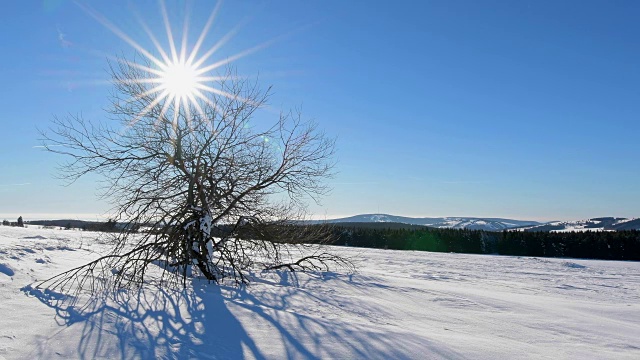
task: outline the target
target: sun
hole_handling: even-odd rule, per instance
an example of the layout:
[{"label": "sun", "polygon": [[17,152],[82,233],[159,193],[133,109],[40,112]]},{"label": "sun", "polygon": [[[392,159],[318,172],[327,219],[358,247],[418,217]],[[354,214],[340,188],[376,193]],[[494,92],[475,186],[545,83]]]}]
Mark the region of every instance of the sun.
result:
[{"label": "sun", "polygon": [[[169,112],[173,113],[174,126],[181,113],[188,118],[193,115],[192,110],[204,117],[200,102],[212,103],[209,96],[222,96],[236,100],[246,100],[215,87],[216,82],[224,79],[220,77],[208,75],[223,66],[269,46],[275,39],[263,43],[223,59],[212,61],[213,55],[235,35],[237,27],[221,38],[210,48],[201,54],[201,47],[219,10],[221,2],[219,1],[211,12],[195,43],[190,48],[187,44],[189,17],[185,15],[184,27],[177,37],[181,39],[179,46],[176,42],[164,1],[159,2],[169,47],[168,49],[162,47],[155,34],[146,24],[142,18],[138,16],[138,21],[154,45],[157,55],[152,54],[153,50],[143,47],[102,15],[86,4],[76,3],[91,16],[131,46],[149,61],[142,64],[119,58],[113,59],[144,71],[149,76],[134,81],[149,87],[141,96],[150,96],[154,99],[130,122],[130,126],[134,124],[141,118],[149,114],[157,106],[163,108],[158,117],[158,121]],[[135,97],[130,101],[136,101]]]},{"label": "sun", "polygon": [[174,98],[178,98],[182,100],[187,100],[194,97],[198,89],[204,86],[204,79],[198,75],[198,69],[191,64],[189,64],[184,61],[179,61],[166,64],[165,65],[157,79],[160,84],[158,91],[166,92],[169,97]]}]

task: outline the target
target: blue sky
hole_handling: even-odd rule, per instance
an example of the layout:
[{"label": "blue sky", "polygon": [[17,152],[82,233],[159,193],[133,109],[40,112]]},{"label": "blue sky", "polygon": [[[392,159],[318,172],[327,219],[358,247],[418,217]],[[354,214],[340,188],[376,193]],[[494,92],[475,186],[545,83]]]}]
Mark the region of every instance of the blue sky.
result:
[{"label": "blue sky", "polygon": [[[640,121],[640,24],[640,2],[634,1],[316,1],[225,1],[205,44],[210,46],[241,22],[245,24],[215,56],[224,58],[276,38],[273,44],[234,63],[240,74],[259,75],[262,85],[273,85],[272,109],[301,107],[305,117],[316,120],[329,135],[337,136],[337,176],[329,181],[334,191],[318,206],[310,206],[317,215],[329,217],[378,212],[412,216],[470,216],[549,220],[580,219],[599,216],[640,217]],[[96,178],[86,178],[66,188],[56,177],[55,163],[63,160],[34,146],[39,145],[37,128],[46,129],[53,116],[82,113],[87,119],[102,119],[108,100],[107,56],[134,53],[130,46],[72,2],[60,0],[4,2],[0,25],[2,53],[0,60],[1,101],[0,161],[0,216],[95,218],[109,209],[106,202],[96,197]],[[87,1],[90,5],[145,47],[153,47],[126,1]],[[133,5],[157,35],[166,43],[158,2],[140,0]],[[190,18],[190,41],[194,41],[215,3],[194,0]],[[166,1],[175,32],[183,26],[184,1]]]}]

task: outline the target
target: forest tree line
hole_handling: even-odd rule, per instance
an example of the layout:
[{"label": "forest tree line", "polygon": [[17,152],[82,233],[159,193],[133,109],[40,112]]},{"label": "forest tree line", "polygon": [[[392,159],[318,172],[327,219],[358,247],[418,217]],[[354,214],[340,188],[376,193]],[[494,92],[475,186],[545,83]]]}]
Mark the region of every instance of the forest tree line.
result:
[{"label": "forest tree line", "polygon": [[[565,232],[531,231],[506,230],[501,232],[463,229],[437,228],[396,223],[341,223],[339,224],[307,225],[293,225],[294,227],[317,228],[315,232],[322,235],[318,242],[328,243],[333,245],[385,249],[482,254],[546,257],[565,257],[595,259],[640,261],[640,230]],[[29,224],[78,228],[84,230],[110,232],[121,231],[124,226],[133,226],[129,224],[118,224],[111,219],[106,222],[88,222],[76,220],[55,220],[33,221]],[[231,225],[222,225],[213,229],[212,236],[225,236],[233,229]],[[260,238],[258,234],[251,232],[242,232],[237,235],[242,238]],[[296,231],[277,231],[285,233],[296,233]]]},{"label": "forest tree line", "polygon": [[396,226],[373,225],[362,224],[337,224],[332,227],[334,245],[387,249],[480,254],[491,254],[544,257],[565,257],[612,260],[640,260],[640,231],[635,230],[615,231],[555,232],[541,232],[509,231],[495,232],[480,230]]}]

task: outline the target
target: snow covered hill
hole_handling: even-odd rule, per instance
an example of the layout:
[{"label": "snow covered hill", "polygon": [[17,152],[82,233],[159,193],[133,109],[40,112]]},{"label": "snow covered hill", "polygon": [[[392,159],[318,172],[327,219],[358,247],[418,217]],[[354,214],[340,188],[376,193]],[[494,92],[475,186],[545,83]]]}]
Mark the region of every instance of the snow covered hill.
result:
[{"label": "snow covered hill", "polygon": [[88,261],[107,249],[110,245],[97,240],[98,234],[89,232],[0,226],[0,359],[107,359],[428,359],[640,359],[640,262],[627,262],[494,256],[344,248],[331,249],[355,259],[360,270],[355,274],[333,272],[298,274],[282,272],[256,273],[253,284],[242,290],[209,284],[195,278],[185,288],[171,290],[148,287],[72,298],[67,294],[35,288],[35,282]]},{"label": "snow covered hill", "polygon": [[625,218],[604,217],[575,221],[560,221],[543,223],[534,221],[493,218],[457,217],[421,218],[406,217],[384,214],[363,214],[342,218],[325,220],[322,222],[335,223],[382,223],[386,222],[425,226],[439,228],[470,229],[475,230],[498,231],[509,229],[515,229],[529,231],[608,231],[631,230],[640,230],[640,218],[629,219]]},{"label": "snow covered hill", "polygon": [[544,224],[532,226],[526,226],[522,228],[522,230],[531,231],[550,231],[559,232],[582,231],[610,231],[633,230],[640,230],[640,219],[636,218],[632,219],[608,217],[601,217],[584,220],[559,222],[551,222]]},{"label": "snow covered hill", "polygon": [[344,218],[326,220],[326,222],[333,223],[341,223],[348,222],[352,223],[363,222],[388,222],[401,223],[415,225],[421,225],[439,228],[462,228],[479,230],[498,231],[513,228],[527,226],[538,226],[543,224],[539,222],[496,218],[453,217],[426,218],[418,218],[398,216],[383,214],[363,214]]}]

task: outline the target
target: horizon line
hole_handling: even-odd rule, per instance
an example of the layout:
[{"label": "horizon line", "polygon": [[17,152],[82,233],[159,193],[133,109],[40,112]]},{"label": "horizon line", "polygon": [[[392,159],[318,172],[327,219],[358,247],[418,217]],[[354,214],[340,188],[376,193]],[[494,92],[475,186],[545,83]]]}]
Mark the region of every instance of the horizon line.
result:
[{"label": "horizon line", "polygon": [[[529,217],[493,216],[446,216],[404,215],[376,212],[366,212],[368,213],[344,214],[335,214],[329,215],[311,214],[307,220],[323,221],[324,220],[328,221],[366,215],[378,215],[403,217],[420,219],[431,218],[464,218],[487,219],[503,219],[523,221],[549,222],[564,221],[573,221],[586,220],[603,217],[608,217],[632,219],[639,218],[632,216],[594,216],[586,218],[577,217],[569,218],[565,217],[559,218],[544,218],[536,216]],[[115,216],[109,214],[87,213],[0,213],[0,219],[12,221],[22,215],[24,221],[51,220],[70,220],[93,221],[104,221]]]}]

